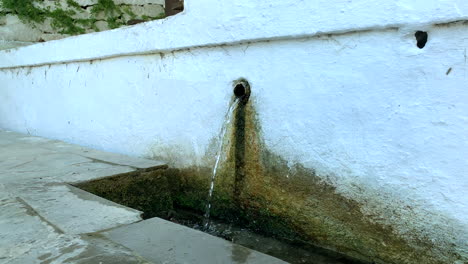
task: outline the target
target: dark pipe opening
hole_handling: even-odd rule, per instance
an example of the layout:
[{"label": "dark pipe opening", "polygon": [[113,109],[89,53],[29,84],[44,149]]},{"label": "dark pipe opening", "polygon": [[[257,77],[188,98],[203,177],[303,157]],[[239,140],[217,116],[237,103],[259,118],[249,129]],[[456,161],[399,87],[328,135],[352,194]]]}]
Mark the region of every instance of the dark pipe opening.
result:
[{"label": "dark pipe opening", "polygon": [[245,86],[241,83],[239,84],[237,84],[234,89],[234,93],[236,97],[241,97],[245,95],[246,91]]},{"label": "dark pipe opening", "polygon": [[424,48],[428,40],[428,33],[423,31],[418,31],[415,33],[415,37],[417,42],[417,47],[421,49]]},{"label": "dark pipe opening", "polygon": [[247,103],[248,100],[250,96],[250,87],[249,83],[245,80],[240,80],[234,84],[234,87],[233,92],[236,97],[240,99],[244,104]]}]

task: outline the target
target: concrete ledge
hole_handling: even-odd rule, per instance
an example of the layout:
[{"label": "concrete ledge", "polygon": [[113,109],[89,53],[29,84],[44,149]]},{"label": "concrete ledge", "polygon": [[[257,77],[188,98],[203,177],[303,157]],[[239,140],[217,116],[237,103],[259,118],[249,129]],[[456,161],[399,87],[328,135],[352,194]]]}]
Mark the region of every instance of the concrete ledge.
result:
[{"label": "concrete ledge", "polygon": [[205,233],[158,218],[153,218],[138,223],[118,228],[102,233],[106,237],[113,241],[131,249],[145,258],[155,263],[177,263],[208,264],[229,263],[282,264],[286,262],[264,254],[232,243]]},{"label": "concrete ledge", "polygon": [[[175,16],[128,27],[97,33],[83,35],[6,51],[0,51],[0,69],[81,61],[93,60],[128,55],[168,52],[199,47],[219,46],[279,39],[301,38],[319,35],[349,33],[370,30],[379,30],[391,28],[409,28],[413,30],[423,30],[435,24],[446,23],[468,19],[468,3],[462,0],[451,1],[451,4],[445,4],[435,0],[423,2],[405,1],[401,2],[389,1],[371,1],[365,0],[332,2],[323,0],[311,2],[282,1],[254,2],[246,0],[220,3],[212,0],[197,1],[186,0],[184,12]],[[113,46],[108,43],[119,43]]]},{"label": "concrete ledge", "polygon": [[158,169],[166,166],[163,162],[129,157],[94,150],[57,141],[0,130],[0,212],[0,263],[38,263],[43,261],[49,263],[117,263],[146,263],[131,251],[105,239],[83,236],[87,234],[141,221],[141,212],[109,201],[71,186],[66,183],[95,179],[117,174]]},{"label": "concrete ledge", "polygon": [[30,42],[14,41],[8,41],[0,40],[0,50],[3,50],[16,48],[30,45],[34,44],[34,42]]},{"label": "concrete ledge", "polygon": [[[0,263],[151,263],[260,263],[271,264],[284,262],[275,258],[243,247],[204,233],[157,218],[141,221],[141,212],[109,201],[66,184],[70,180],[69,176],[78,170],[80,176],[89,179],[103,177],[100,165],[113,169],[106,172],[125,172],[139,170],[149,170],[166,166],[162,162],[128,157],[93,150],[57,141],[23,135],[11,132],[0,131],[0,205]],[[83,175],[83,170],[76,168],[80,165],[86,164],[87,174]],[[76,175],[70,179],[76,180],[81,179]]]}]

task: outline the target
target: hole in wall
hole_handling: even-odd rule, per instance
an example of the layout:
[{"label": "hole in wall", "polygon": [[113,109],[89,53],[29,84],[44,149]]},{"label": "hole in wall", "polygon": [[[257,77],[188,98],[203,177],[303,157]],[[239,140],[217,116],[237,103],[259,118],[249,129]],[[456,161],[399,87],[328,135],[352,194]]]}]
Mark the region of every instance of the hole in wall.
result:
[{"label": "hole in wall", "polygon": [[240,99],[243,104],[246,104],[248,101],[249,100],[251,91],[249,82],[246,80],[242,78],[237,81],[234,82],[234,84],[233,93],[235,97]]},{"label": "hole in wall", "polygon": [[246,88],[243,83],[241,83],[237,84],[234,88],[234,92],[233,90],[235,96],[237,97],[241,97],[245,95],[246,93]]},{"label": "hole in wall", "polygon": [[417,47],[421,49],[424,48],[428,40],[428,36],[427,32],[422,31],[418,31],[415,33],[415,37],[417,42]]},{"label": "hole in wall", "polygon": [[183,11],[184,9],[184,1],[182,0],[166,0],[165,3],[165,12],[166,16],[169,16],[174,15]]}]

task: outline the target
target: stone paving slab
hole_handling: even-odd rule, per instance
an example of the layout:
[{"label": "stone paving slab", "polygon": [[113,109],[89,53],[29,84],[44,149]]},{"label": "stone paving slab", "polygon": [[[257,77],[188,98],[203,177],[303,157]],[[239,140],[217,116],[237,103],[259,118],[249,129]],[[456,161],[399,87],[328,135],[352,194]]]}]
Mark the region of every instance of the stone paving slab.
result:
[{"label": "stone paving slab", "polygon": [[58,141],[24,135],[0,130],[0,263],[105,263],[150,263],[132,251],[105,238],[87,235],[91,233],[141,221],[141,212],[133,209],[122,206],[71,186],[70,183],[92,180],[123,173],[151,170],[165,167],[164,162],[129,157],[95,150]]},{"label": "stone paving slab", "polygon": [[[47,139],[39,137],[29,136],[23,135],[18,133],[3,131],[0,130],[1,135],[0,146],[3,145],[14,144],[16,149],[20,149],[24,147],[30,151],[47,151],[47,153],[67,153],[77,155],[98,162],[102,162],[112,164],[118,166],[126,166],[141,169],[153,169],[167,166],[164,162],[133,157],[114,153],[110,153],[63,142],[56,140]],[[0,153],[1,158],[2,153]],[[30,147],[34,146],[34,148]]]},{"label": "stone paving slab", "polygon": [[125,248],[106,239],[99,238],[83,235],[71,235],[63,232],[52,225],[31,207],[19,198],[15,199],[4,200],[0,202],[1,213],[0,216],[0,263],[17,264],[42,263],[40,264],[65,263],[75,263],[79,264],[92,263],[149,263],[144,259]]},{"label": "stone paving slab", "polygon": [[17,198],[4,200],[0,204],[0,263],[38,263],[49,258],[59,258],[63,255],[63,251],[68,249],[67,256],[72,257],[79,254],[77,250],[85,245],[85,242],[77,237],[72,236],[68,236],[64,234],[39,217],[32,208],[25,204],[22,200]]},{"label": "stone paving slab", "polygon": [[207,264],[236,263],[279,264],[284,264],[285,262],[276,258],[261,253],[199,231],[158,218],[153,218],[138,223],[114,229],[102,234],[113,241],[133,250],[145,258],[155,263],[176,263]]},{"label": "stone paving slab", "polygon": [[0,130],[0,264],[21,264],[28,263],[57,264],[68,263],[72,264],[165,263],[207,263],[285,263],[277,259],[204,233],[157,218],[142,221],[141,212],[112,202],[79,189],[70,184],[125,173],[138,176],[139,172],[144,172],[168,167],[162,162],[124,156],[73,145],[58,141],[29,136]]},{"label": "stone paving slab", "polygon": [[62,232],[40,215],[20,198],[1,200],[0,205],[1,212],[0,215],[0,263],[5,264],[32,264],[39,263],[43,264],[62,263],[74,263],[78,264],[93,263],[150,263],[145,260],[131,251],[106,239],[92,237],[84,235],[72,235]]},{"label": "stone paving slab", "polygon": [[74,187],[66,184],[56,184],[40,186],[39,184],[22,188],[18,188],[22,193],[21,198],[29,205],[35,209],[37,213],[52,223],[59,229],[68,234],[79,234],[90,233],[140,221],[142,212],[122,206]]}]

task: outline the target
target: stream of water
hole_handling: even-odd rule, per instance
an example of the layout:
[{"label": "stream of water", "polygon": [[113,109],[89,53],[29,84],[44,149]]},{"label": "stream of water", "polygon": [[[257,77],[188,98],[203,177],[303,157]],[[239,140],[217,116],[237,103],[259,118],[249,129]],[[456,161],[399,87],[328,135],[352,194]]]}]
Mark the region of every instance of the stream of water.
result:
[{"label": "stream of water", "polygon": [[212,172],[209,192],[204,216],[204,221],[203,226],[205,230],[209,230],[210,221],[210,217],[211,203],[213,195],[215,185],[215,181],[220,163],[223,157],[224,151],[224,144],[223,143],[230,123],[235,110],[238,105],[240,100],[239,98],[236,98],[230,102],[227,113],[226,113],[224,122],[223,123],[221,131],[218,137],[218,150],[216,154],[216,159],[214,167]]}]

